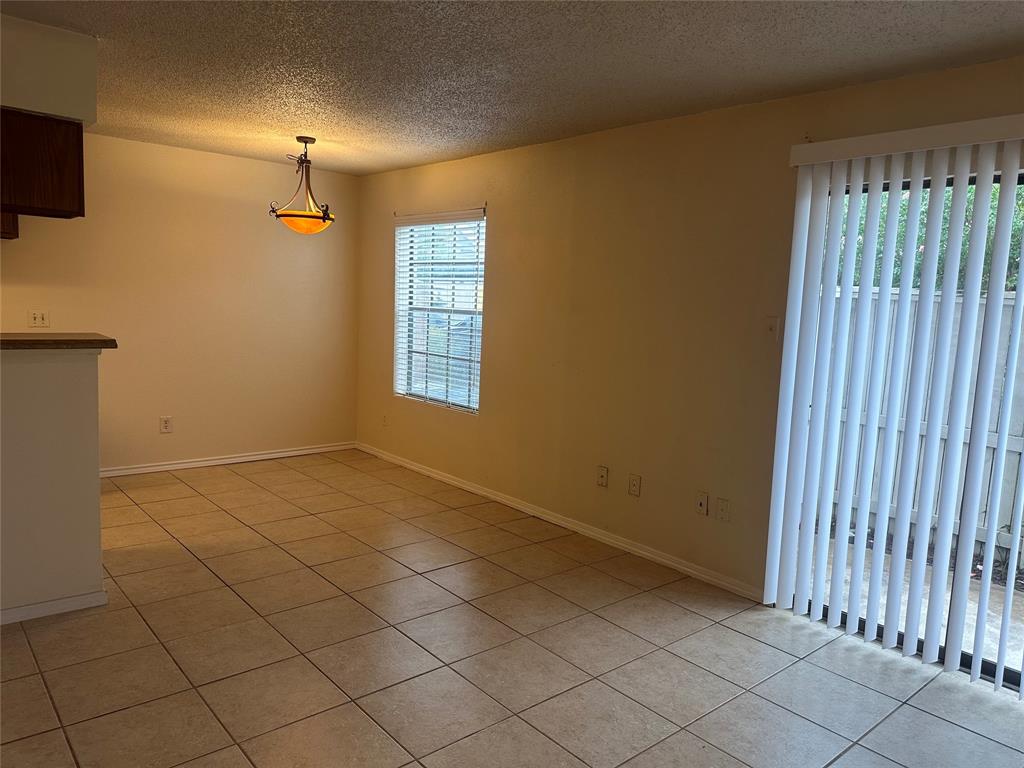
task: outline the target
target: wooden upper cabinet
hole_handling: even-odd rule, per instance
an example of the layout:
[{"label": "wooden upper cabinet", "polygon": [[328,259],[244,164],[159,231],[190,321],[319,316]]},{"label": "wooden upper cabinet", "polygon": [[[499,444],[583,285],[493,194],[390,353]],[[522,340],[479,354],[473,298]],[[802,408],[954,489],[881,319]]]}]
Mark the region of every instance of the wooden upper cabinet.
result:
[{"label": "wooden upper cabinet", "polygon": [[84,202],[83,127],[79,122],[2,108],[0,112],[0,172],[2,187],[0,194],[0,209],[3,213],[62,218],[85,216]]},{"label": "wooden upper cabinet", "polygon": [[17,239],[19,235],[19,227],[17,214],[4,212],[0,212],[0,239]]}]

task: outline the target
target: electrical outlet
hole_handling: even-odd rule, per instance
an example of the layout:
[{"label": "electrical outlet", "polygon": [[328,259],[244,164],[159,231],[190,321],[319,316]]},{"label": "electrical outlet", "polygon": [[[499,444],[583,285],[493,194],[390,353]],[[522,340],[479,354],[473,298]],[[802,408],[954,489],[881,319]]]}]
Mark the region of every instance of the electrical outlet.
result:
[{"label": "electrical outlet", "polygon": [[729,500],[721,497],[718,497],[716,501],[716,518],[723,522],[730,522],[731,518],[731,509]]},{"label": "electrical outlet", "polygon": [[28,310],[28,327],[35,328],[46,328],[50,327],[50,320],[48,310]]},{"label": "electrical outlet", "polygon": [[633,496],[639,497],[641,494],[641,475],[631,474],[628,477],[628,493]]},{"label": "electrical outlet", "polygon": [[775,341],[778,341],[780,333],[781,322],[779,316],[770,316],[766,318],[766,330],[769,335],[772,336]]},{"label": "electrical outlet", "polygon": [[159,419],[159,433],[164,434],[168,434],[173,433],[173,418],[169,416],[161,416]]},{"label": "electrical outlet", "polygon": [[697,493],[695,506],[696,514],[703,516],[708,516],[709,512],[709,493],[701,491]]},{"label": "electrical outlet", "polygon": [[598,465],[597,470],[597,486],[607,488],[609,481],[609,468],[606,466]]},{"label": "electrical outlet", "polygon": [[387,414],[386,413],[383,417],[382,426],[384,427],[388,427],[389,425],[389,418]]}]

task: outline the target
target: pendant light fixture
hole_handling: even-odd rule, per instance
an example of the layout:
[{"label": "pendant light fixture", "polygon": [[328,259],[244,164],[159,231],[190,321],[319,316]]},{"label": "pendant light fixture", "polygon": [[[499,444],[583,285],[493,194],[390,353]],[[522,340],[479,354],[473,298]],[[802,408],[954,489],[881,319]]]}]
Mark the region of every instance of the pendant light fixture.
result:
[{"label": "pendant light fixture", "polygon": [[286,155],[290,159],[296,161],[297,165],[296,173],[300,175],[298,188],[290,200],[281,208],[275,200],[271,202],[269,213],[294,231],[303,234],[316,234],[326,229],[333,223],[335,216],[330,212],[327,204],[319,205],[315,199],[310,185],[311,162],[308,157],[308,145],[315,143],[316,139],[308,136],[297,136],[296,140],[304,146],[302,155]]}]

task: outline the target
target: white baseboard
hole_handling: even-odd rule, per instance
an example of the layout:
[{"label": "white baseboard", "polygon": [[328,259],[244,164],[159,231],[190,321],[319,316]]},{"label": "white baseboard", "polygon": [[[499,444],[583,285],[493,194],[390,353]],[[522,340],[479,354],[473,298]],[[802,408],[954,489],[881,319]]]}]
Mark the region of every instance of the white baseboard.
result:
[{"label": "white baseboard", "polygon": [[712,570],[681,559],[645,545],[508,495],[462,479],[361,442],[356,442],[355,447],[384,459],[458,487],[501,502],[509,506],[659,563],[701,580],[760,603],[763,597],[763,587],[749,584]]},{"label": "white baseboard", "polygon": [[337,443],[231,455],[157,463],[100,468],[100,477],[106,477],[183,469],[270,459],[282,458],[313,453],[321,453],[354,448],[358,445],[353,441]]},{"label": "white baseboard", "polygon": [[108,602],[107,593],[102,589],[98,591],[20,606],[0,609],[0,624],[7,624],[77,610],[104,605]]},{"label": "white baseboard", "polygon": [[681,572],[745,597],[760,602],[763,595],[761,587],[745,583],[721,573],[681,559],[661,551],[525,501],[415,462],[370,445],[355,441],[340,443],[158,463],[102,468],[99,476],[104,477],[173,470],[287,457],[311,453],[318,453],[357,448],[455,486],[502,502],[512,507],[675,569]]}]

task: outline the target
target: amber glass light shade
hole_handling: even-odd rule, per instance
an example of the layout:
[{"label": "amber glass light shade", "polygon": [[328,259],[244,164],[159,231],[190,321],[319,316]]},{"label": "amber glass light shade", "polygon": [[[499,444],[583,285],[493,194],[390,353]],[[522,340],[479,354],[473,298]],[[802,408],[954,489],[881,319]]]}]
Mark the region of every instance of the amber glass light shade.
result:
[{"label": "amber glass light shade", "polygon": [[334,222],[335,216],[329,210],[329,206],[317,203],[312,191],[310,180],[311,164],[308,155],[308,144],[316,143],[314,137],[300,136],[296,139],[305,146],[302,154],[297,156],[289,155],[288,157],[297,163],[296,172],[300,177],[298,187],[290,200],[283,206],[279,206],[276,201],[271,203],[269,213],[296,233],[310,235],[324,231]]},{"label": "amber glass light shade", "polygon": [[333,214],[328,214],[326,221],[322,214],[314,212],[297,210],[280,210],[276,213],[278,220],[294,231],[301,234],[316,234],[325,230],[332,224],[335,218]]}]

